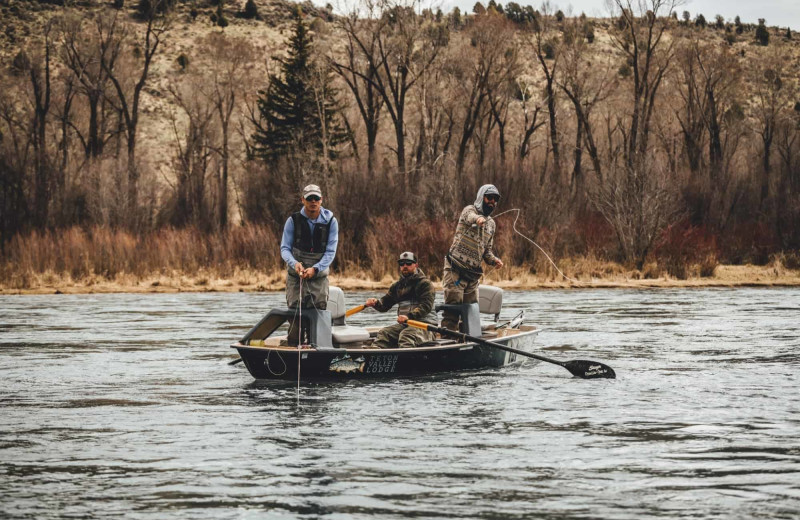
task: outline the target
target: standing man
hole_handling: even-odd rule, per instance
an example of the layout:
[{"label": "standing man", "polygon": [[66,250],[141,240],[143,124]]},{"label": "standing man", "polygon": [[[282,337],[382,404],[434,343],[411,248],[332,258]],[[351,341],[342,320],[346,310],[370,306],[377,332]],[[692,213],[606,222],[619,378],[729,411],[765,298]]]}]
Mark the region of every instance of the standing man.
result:
[{"label": "standing man", "polygon": [[405,252],[400,255],[398,262],[401,279],[392,284],[386,294],[379,300],[375,298],[370,298],[365,302],[366,306],[374,308],[380,312],[387,312],[393,305],[398,304],[398,314],[397,323],[383,328],[379,332],[374,345],[381,348],[412,348],[434,339],[434,334],[427,331],[406,326],[407,319],[425,322],[437,326],[436,314],[433,312],[435,293],[433,285],[418,266],[416,256],[411,252]]},{"label": "standing man", "polygon": [[[477,303],[477,289],[483,272],[481,262],[497,267],[503,267],[503,262],[493,254],[493,246],[496,227],[495,222],[490,216],[500,199],[500,193],[494,185],[486,184],[479,189],[475,203],[467,206],[461,212],[453,242],[444,262],[444,272],[442,282],[444,288],[445,304]],[[443,311],[442,327],[457,331],[459,315],[449,311]]]},{"label": "standing man", "polygon": [[[326,309],[329,292],[329,268],[335,257],[338,241],[338,223],[332,212],[322,207],[322,195],[319,186],[310,183],[303,190],[301,200],[303,207],[288,218],[285,224],[281,244],[281,256],[287,265],[286,299],[288,308],[295,308],[299,305],[304,308]],[[290,326],[288,341],[290,345],[297,345],[298,333],[295,321]]]}]

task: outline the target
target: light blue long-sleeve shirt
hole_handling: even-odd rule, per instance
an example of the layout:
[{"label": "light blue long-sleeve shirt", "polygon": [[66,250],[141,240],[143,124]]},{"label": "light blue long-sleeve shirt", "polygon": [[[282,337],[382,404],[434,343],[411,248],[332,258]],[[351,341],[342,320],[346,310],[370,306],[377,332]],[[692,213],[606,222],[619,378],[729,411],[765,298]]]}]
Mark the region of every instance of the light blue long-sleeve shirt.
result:
[{"label": "light blue long-sleeve shirt", "polygon": [[[338,222],[331,211],[321,207],[319,216],[313,220],[309,219],[312,236],[315,224],[325,224],[330,223],[329,235],[326,250],[320,261],[312,266],[304,266],[307,267],[315,267],[319,273],[328,268],[334,260],[338,243]],[[297,262],[292,253],[292,249],[294,238],[294,221],[290,215],[285,224],[281,244],[281,257],[287,264],[289,268],[294,269]],[[308,218],[304,207],[300,212],[304,217]]]}]

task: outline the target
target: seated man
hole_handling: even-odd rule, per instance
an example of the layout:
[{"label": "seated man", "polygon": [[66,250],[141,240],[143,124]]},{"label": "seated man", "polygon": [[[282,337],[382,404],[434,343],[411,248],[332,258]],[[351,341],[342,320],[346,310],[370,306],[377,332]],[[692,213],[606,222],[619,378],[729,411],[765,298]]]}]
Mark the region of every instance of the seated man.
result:
[{"label": "seated man", "polygon": [[423,330],[410,327],[405,324],[408,319],[426,322],[433,325],[438,325],[434,309],[435,292],[432,283],[418,267],[415,255],[410,252],[405,252],[400,255],[398,263],[401,276],[399,280],[391,285],[387,293],[381,299],[369,298],[365,303],[367,307],[372,307],[381,312],[387,312],[393,305],[398,304],[398,313],[397,324],[385,327],[379,331],[374,345],[381,348],[412,348],[434,339],[433,333]]}]

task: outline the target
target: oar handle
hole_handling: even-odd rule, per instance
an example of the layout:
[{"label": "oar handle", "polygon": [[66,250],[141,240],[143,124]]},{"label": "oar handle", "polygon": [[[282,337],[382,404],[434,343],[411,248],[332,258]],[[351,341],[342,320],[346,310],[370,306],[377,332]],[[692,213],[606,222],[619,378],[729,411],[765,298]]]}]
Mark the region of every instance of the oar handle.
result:
[{"label": "oar handle", "polygon": [[426,323],[410,319],[406,321],[407,325],[424,330],[431,330],[432,332],[436,332],[433,329],[439,328]]},{"label": "oar handle", "polygon": [[346,311],[345,316],[349,317],[364,310],[366,307],[364,304],[357,306]]}]

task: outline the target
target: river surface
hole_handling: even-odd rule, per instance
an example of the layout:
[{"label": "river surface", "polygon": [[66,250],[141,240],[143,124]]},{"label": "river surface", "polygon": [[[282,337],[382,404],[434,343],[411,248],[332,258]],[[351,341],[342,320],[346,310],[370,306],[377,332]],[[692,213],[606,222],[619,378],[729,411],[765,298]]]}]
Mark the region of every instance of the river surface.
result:
[{"label": "river surface", "polygon": [[[526,322],[545,328],[536,341],[546,356],[562,359],[595,359],[615,368],[617,380],[580,380],[556,365],[542,364],[402,380],[301,385],[298,397],[296,383],[255,383],[243,365],[227,365],[236,355],[227,345],[242,336],[269,308],[283,304],[282,293],[0,296],[0,518],[210,518],[484,518],[596,518],[607,519],[686,518],[741,519],[800,518],[800,289],[746,289],[506,291],[503,318],[526,308]],[[393,317],[369,310],[349,318],[351,324],[389,324]],[[368,293],[347,293],[347,307],[363,302]]]}]

